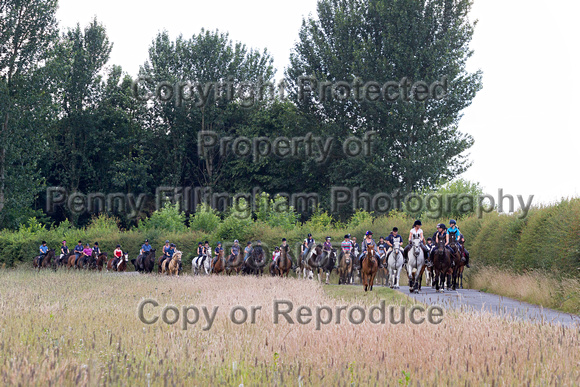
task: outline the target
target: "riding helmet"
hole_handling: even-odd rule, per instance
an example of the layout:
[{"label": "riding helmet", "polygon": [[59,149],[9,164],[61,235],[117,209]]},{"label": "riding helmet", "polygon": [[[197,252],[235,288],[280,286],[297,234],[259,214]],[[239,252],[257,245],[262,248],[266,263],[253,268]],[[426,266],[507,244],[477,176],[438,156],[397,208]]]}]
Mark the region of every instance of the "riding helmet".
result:
[{"label": "riding helmet", "polygon": [[171,241],[167,240],[165,242],[166,244],[170,242]]},{"label": "riding helmet", "polygon": [[310,233],[309,232],[308,237],[312,237],[312,234]]},{"label": "riding helmet", "polygon": [[118,248],[122,247],[118,244],[118,245],[115,246]]},{"label": "riding helmet", "polygon": [[200,246],[204,244],[202,242],[198,242],[198,246]]},{"label": "riding helmet", "polygon": [[249,241],[248,240],[247,245],[251,245],[251,243],[253,242]]},{"label": "riding helmet", "polygon": [[456,224],[456,221],[453,219],[451,219],[449,223],[452,224]]},{"label": "riding helmet", "polygon": [[331,238],[332,237],[328,236],[327,235],[326,240],[331,240]]},{"label": "riding helmet", "polygon": [[287,241],[287,239],[285,238],[283,238],[282,241]]},{"label": "riding helmet", "polygon": [[372,231],[368,230],[370,231],[368,231],[364,234],[368,236],[369,235],[373,235]]},{"label": "riding helmet", "polygon": [[345,239],[350,238],[350,235],[348,234],[347,233],[344,237]]},{"label": "riding helmet", "polygon": [[418,226],[416,225],[422,226],[422,222],[420,220],[416,220],[414,223],[413,227]]},{"label": "riding helmet", "polygon": [[397,227],[393,227],[392,231],[394,232],[398,232],[398,228]]},{"label": "riding helmet", "polygon": [[42,244],[46,244],[46,241],[42,241]]},{"label": "riding helmet", "polygon": [[171,242],[170,247],[176,247],[176,246],[173,242],[172,244]]},{"label": "riding helmet", "polygon": [[235,241],[234,239],[234,243],[238,243],[240,242],[236,239]]},{"label": "riding helmet", "polygon": [[146,240],[144,241],[148,243],[150,241],[148,239],[144,239]]}]

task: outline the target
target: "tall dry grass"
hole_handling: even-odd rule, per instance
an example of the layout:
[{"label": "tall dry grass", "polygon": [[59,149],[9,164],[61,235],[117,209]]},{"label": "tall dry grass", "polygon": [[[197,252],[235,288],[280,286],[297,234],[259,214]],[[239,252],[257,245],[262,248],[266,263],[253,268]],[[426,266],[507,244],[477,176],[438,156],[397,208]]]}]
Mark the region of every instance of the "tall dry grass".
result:
[{"label": "tall dry grass", "polygon": [[573,278],[557,278],[554,274],[541,271],[534,271],[523,273],[516,273],[509,270],[490,267],[483,267],[477,269],[474,273],[469,275],[469,287],[539,305],[549,308],[556,309],[569,313],[580,314],[580,280]]},{"label": "tall dry grass", "polygon": [[[283,320],[279,325],[272,324],[272,299],[287,299],[298,305],[319,306],[353,305],[352,299],[330,298],[318,283],[293,279],[238,277],[197,278],[65,272],[0,271],[0,382],[5,385],[217,385],[396,385],[400,383],[414,385],[576,385],[580,383],[580,329],[505,320],[488,314],[449,312],[440,325],[422,324],[374,325],[367,321],[360,325],[330,324],[317,331],[314,325],[290,325]],[[164,324],[145,325],[135,317],[137,305],[144,298],[155,298],[160,304],[219,306],[214,327],[206,332],[197,325],[183,332],[179,324],[171,326]],[[258,314],[256,324],[234,325],[227,316],[231,307],[238,304],[246,306],[261,305],[264,309]],[[357,302],[366,302],[359,286],[352,291],[362,293]]]}]

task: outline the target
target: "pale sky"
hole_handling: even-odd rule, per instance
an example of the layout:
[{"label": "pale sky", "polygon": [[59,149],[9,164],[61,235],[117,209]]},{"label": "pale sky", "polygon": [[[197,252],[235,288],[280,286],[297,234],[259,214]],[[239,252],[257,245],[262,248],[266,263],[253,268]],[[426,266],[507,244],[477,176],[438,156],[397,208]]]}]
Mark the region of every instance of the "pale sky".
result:
[{"label": "pale sky", "polygon": [[[580,2],[572,0],[556,0],[549,2],[517,0],[475,0],[470,18],[479,20],[471,47],[476,52],[469,63],[469,70],[483,69],[483,88],[465,112],[459,129],[474,136],[475,144],[468,152],[473,165],[462,177],[480,183],[487,192],[497,197],[497,192],[501,187],[506,194],[527,196],[534,195],[533,204],[554,202],[563,197],[580,197],[579,159],[580,153],[580,126],[574,114],[580,107],[580,80],[576,69],[580,68],[580,24],[577,19],[580,14]],[[134,77],[147,58],[149,45],[157,33],[165,29],[174,38],[180,34],[189,37],[199,32],[201,28],[229,32],[231,39],[262,50],[265,46],[274,57],[278,78],[282,77],[304,16],[316,13],[316,0],[274,1],[270,0],[178,1],[103,0],[99,1],[59,0],[60,7],[57,14],[61,27],[86,26],[95,15],[105,26],[110,39],[114,44],[109,64],[119,64]]]}]

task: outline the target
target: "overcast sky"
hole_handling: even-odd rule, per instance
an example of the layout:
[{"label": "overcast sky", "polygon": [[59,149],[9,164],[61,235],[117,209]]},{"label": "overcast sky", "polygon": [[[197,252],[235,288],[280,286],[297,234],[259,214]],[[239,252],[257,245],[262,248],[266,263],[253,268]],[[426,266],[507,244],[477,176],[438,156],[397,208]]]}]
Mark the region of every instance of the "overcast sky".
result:
[{"label": "overcast sky", "polygon": [[[476,0],[470,18],[479,20],[472,44],[475,53],[469,64],[470,70],[483,69],[483,87],[469,108],[465,110],[459,129],[474,136],[475,144],[468,152],[473,165],[462,177],[480,183],[487,192],[497,197],[498,188],[511,195],[534,195],[534,204],[555,202],[564,197],[580,197],[580,127],[575,114],[580,108],[580,51],[580,23],[577,19],[580,14],[580,2],[573,0],[555,0],[548,2],[517,0]],[[281,79],[304,16],[316,13],[316,0],[275,1],[271,0],[166,1],[109,0],[93,1],[59,0],[60,6],[57,14],[61,27],[86,26],[95,15],[105,26],[110,39],[114,44],[109,64],[120,64],[125,71],[134,76],[147,57],[148,47],[156,34],[165,29],[173,38],[180,34],[189,37],[199,32],[201,28],[229,32],[230,38],[254,48],[267,48],[273,56],[278,70],[276,76]]]}]

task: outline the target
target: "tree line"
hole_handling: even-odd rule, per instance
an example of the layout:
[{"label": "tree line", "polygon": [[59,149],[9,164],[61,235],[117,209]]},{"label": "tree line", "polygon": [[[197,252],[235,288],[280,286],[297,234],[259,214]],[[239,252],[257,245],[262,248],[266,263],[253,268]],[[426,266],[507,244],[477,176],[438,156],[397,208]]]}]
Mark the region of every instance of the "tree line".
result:
[{"label": "tree line", "polygon": [[[56,19],[57,0],[7,0],[0,2],[0,221],[3,228],[14,228],[35,216],[51,223],[68,219],[78,226],[89,222],[91,214],[77,214],[65,205],[54,213],[46,214],[46,187],[63,187],[67,192],[144,193],[154,197],[157,187],[209,187],[218,192],[250,192],[257,187],[264,192],[312,192],[320,195],[322,208],[329,208],[331,186],[357,187],[368,193],[401,191],[405,193],[431,189],[462,174],[471,164],[464,154],[473,144],[473,138],[458,129],[461,114],[482,87],[481,72],[467,72],[465,65],[472,52],[469,47],[475,24],[468,18],[471,0],[397,0],[320,0],[316,15],[304,19],[283,78],[283,87],[278,88],[272,55],[266,49],[258,50],[231,39],[227,32],[202,30],[196,35],[171,39],[167,32],[160,32],[151,43],[138,74],[127,74],[120,66],[109,63],[112,46],[105,27],[96,18],[88,25],[61,30]],[[203,150],[199,142],[201,132],[214,132],[218,138],[289,138],[311,135],[339,141],[373,132],[373,152],[348,158],[341,147],[332,147],[324,163],[304,151],[295,157],[281,157],[271,154],[254,161],[251,155],[241,157],[229,149],[222,151],[219,146]],[[370,84],[404,80],[428,84],[445,79],[448,91],[443,99],[398,98],[392,101],[369,98],[331,98],[302,91],[322,85],[337,85],[335,97],[348,93],[345,85]],[[166,98],[172,86],[190,81],[205,87],[186,89],[182,103]],[[134,219],[120,217],[125,228],[154,212],[153,202]],[[265,85],[262,89],[273,97],[248,99],[250,85]],[[198,91],[210,102],[200,104],[191,94]],[[228,94],[228,83],[240,86],[241,93]],[[338,217],[349,218],[353,210],[346,208]],[[381,92],[368,86],[367,95]],[[418,93],[422,84],[409,90]],[[150,91],[155,97],[143,100]]]}]

